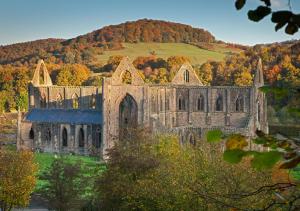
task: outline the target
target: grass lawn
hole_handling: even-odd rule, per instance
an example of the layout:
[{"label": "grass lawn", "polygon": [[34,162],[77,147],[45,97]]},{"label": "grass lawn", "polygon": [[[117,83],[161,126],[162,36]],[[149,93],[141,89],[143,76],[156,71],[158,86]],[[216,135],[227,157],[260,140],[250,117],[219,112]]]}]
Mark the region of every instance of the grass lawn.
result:
[{"label": "grass lawn", "polygon": [[[73,163],[80,161],[87,171],[85,172],[88,176],[101,173],[106,170],[106,166],[105,163],[98,158],[94,157],[83,156],[73,155],[64,155],[62,156],[70,162]],[[38,165],[38,176],[39,176],[50,167],[55,158],[55,155],[50,153],[35,153],[35,160]],[[40,190],[42,188],[46,181],[43,180],[39,178],[37,182],[36,189],[36,190]]]},{"label": "grass lawn", "polygon": [[133,60],[139,56],[149,56],[151,51],[155,51],[157,56],[165,59],[171,56],[185,56],[190,59],[192,64],[202,64],[208,60],[221,61],[227,55],[233,53],[237,53],[241,51],[237,49],[228,48],[221,44],[214,44],[214,50],[205,50],[200,48],[193,45],[181,43],[123,43],[124,49],[118,50],[105,51],[103,55],[98,55],[98,60],[105,64],[109,57],[115,55],[120,55],[129,56]]}]

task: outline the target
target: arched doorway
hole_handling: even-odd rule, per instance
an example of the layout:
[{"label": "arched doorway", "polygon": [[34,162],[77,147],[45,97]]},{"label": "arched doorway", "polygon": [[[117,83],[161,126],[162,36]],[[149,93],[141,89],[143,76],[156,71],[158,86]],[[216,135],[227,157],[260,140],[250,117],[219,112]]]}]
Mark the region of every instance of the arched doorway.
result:
[{"label": "arched doorway", "polygon": [[126,138],[128,138],[129,132],[133,129],[137,127],[138,113],[138,107],[136,102],[132,96],[128,94],[123,98],[119,106],[119,138],[120,140]]}]

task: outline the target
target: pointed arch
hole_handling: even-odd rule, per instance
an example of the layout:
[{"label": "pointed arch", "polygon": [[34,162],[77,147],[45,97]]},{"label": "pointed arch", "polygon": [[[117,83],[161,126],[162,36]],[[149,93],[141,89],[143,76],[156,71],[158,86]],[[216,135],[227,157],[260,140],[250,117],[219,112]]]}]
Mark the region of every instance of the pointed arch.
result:
[{"label": "pointed arch", "polygon": [[204,111],[205,102],[204,97],[201,93],[197,99],[196,104],[196,110],[199,111]]},{"label": "pointed arch", "polygon": [[179,96],[178,101],[178,110],[183,111],[186,109],[186,105],[185,98],[183,96]]},{"label": "pointed arch", "polygon": [[77,94],[75,92],[72,96],[72,108],[74,109],[78,109],[79,107],[79,98]]},{"label": "pointed arch", "polygon": [[[38,64],[33,76],[32,83],[33,85],[37,86],[41,85],[48,86],[53,86],[52,81],[45,64],[43,60],[39,60]],[[41,71],[42,69],[42,73],[41,75]]]},{"label": "pointed arch", "polygon": [[184,76],[183,74],[184,78],[184,81],[187,83],[189,83],[189,70],[186,69],[184,72]]},{"label": "pointed arch", "polygon": [[35,136],[33,128],[31,128],[29,132],[29,139],[34,139],[34,135]]},{"label": "pointed arch", "polygon": [[79,129],[78,138],[78,147],[83,148],[85,145],[84,131],[83,128],[81,128]]},{"label": "pointed arch", "polygon": [[68,135],[67,130],[64,126],[62,133],[62,145],[63,147],[67,147],[68,145]]},{"label": "pointed arch", "polygon": [[47,106],[47,101],[45,93],[42,93],[40,97],[40,107],[42,108],[46,108]]},{"label": "pointed arch", "polygon": [[242,95],[238,95],[237,99],[236,97],[235,106],[235,111],[238,112],[243,112],[244,110],[244,99]]},{"label": "pointed arch", "polygon": [[218,95],[218,97],[216,99],[215,106],[215,110],[218,111],[223,111],[223,99],[222,95]]},{"label": "pointed arch", "polygon": [[119,137],[120,139],[125,138],[130,130],[136,128],[138,123],[138,107],[137,103],[133,97],[129,94],[127,93],[119,105]]}]

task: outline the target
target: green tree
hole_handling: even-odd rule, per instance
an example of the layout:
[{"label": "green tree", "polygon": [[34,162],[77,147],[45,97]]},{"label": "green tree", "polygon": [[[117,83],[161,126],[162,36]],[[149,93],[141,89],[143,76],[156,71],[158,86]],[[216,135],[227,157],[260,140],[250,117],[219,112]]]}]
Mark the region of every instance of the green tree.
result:
[{"label": "green tree", "polygon": [[43,188],[40,192],[45,199],[47,199],[51,207],[52,208],[59,211],[63,211],[75,209],[79,209],[85,202],[84,194],[89,183],[88,178],[84,176],[84,169],[82,168],[82,164],[78,161],[73,163],[65,157],[61,155],[61,157],[55,159],[51,165],[50,168],[44,171],[41,177],[46,183]]},{"label": "green tree", "polygon": [[26,151],[21,151],[19,152],[3,150],[3,148],[0,152],[0,209],[3,211],[9,211],[16,207],[25,207],[29,204],[30,196],[34,189],[36,182],[37,165],[34,162],[34,156],[32,152]]},{"label": "green tree", "polygon": [[262,209],[270,203],[272,203],[272,192],[260,192],[256,194],[250,194],[257,190],[261,186],[272,184],[271,177],[271,172],[265,171],[259,172],[249,167],[249,162],[245,160],[237,166],[230,165],[223,161],[221,152],[219,148],[205,142],[195,146],[187,143],[183,146],[180,146],[178,138],[174,136],[162,135],[155,137],[151,136],[143,130],[138,129],[129,134],[132,135],[117,143],[109,152],[108,168],[95,184],[98,194],[96,200],[100,209],[107,210],[222,210],[232,208],[237,208],[242,210],[251,209]]}]

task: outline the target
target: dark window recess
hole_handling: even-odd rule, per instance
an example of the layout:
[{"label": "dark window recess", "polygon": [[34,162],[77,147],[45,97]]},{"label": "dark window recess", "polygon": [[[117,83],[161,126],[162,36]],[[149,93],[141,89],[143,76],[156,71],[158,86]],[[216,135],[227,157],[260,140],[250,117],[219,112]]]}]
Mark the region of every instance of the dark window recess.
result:
[{"label": "dark window recess", "polygon": [[66,128],[63,128],[62,135],[62,143],[63,147],[67,147],[68,145],[68,136]]}]

